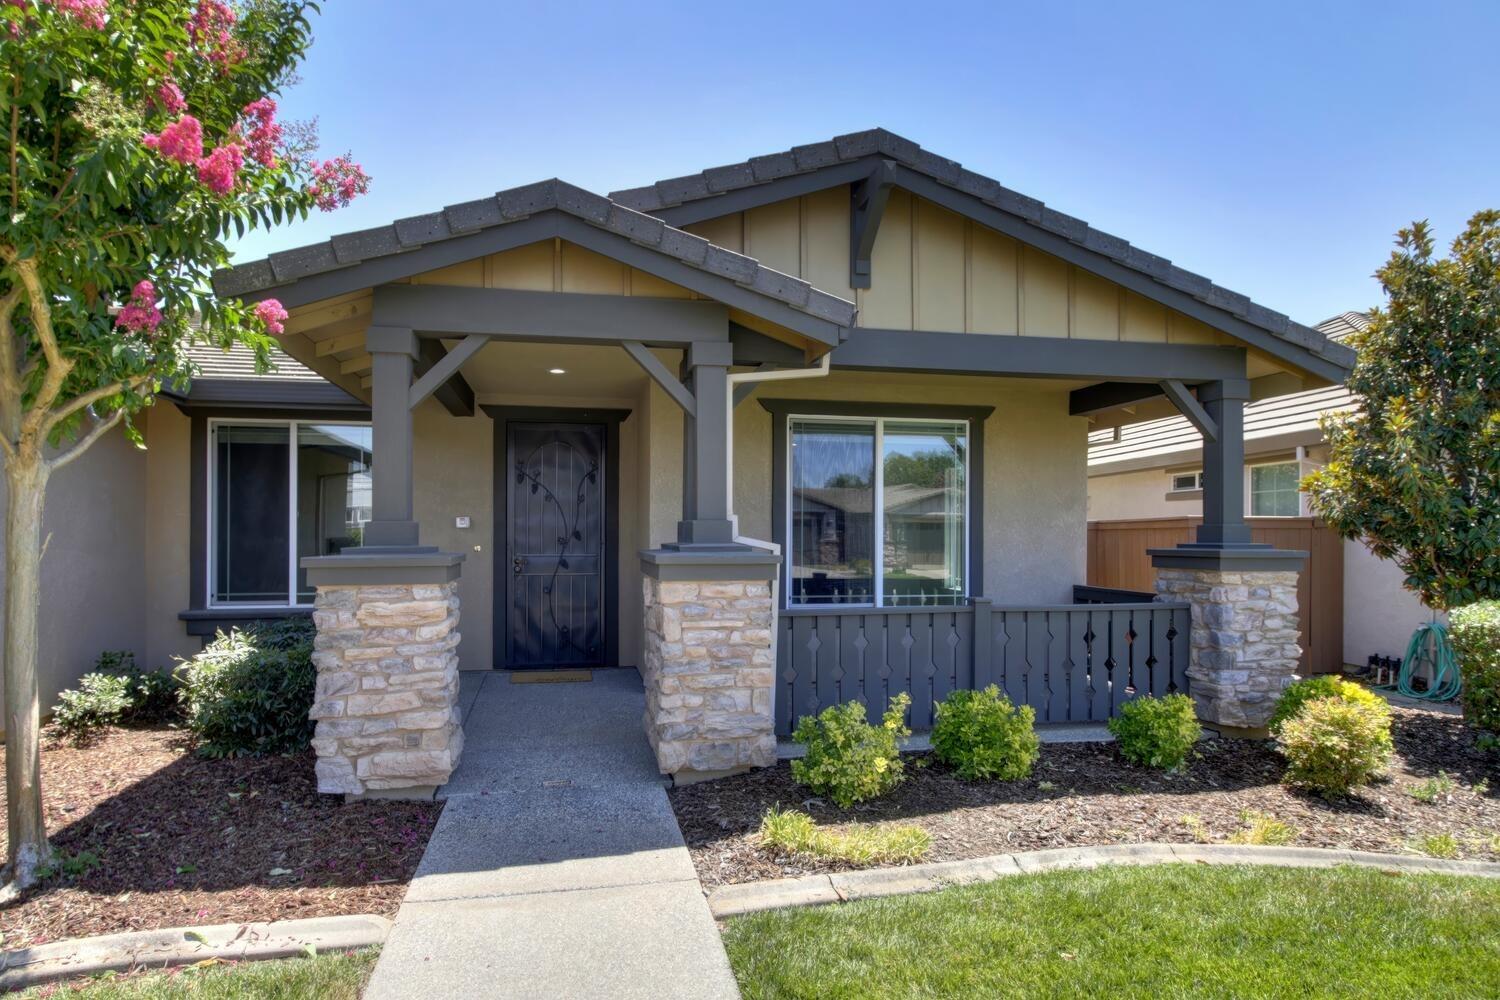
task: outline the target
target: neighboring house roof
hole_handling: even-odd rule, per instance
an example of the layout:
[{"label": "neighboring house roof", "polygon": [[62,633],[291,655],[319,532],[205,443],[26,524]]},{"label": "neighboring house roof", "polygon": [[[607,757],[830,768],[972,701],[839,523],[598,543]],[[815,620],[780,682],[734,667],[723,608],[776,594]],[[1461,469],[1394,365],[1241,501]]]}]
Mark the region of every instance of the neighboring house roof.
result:
[{"label": "neighboring house roof", "polygon": [[216,272],[213,282],[217,295],[253,297],[304,278],[417,251],[425,247],[499,228],[548,212],[562,213],[710,274],[716,275],[813,317],[845,328],[854,325],[855,304],[814,288],[810,283],[764,266],[757,261],[665,224],[660,220],[560,180],[554,179],[501,191],[488,198],[452,205],[434,213],[398,220],[392,224],[354,232]]},{"label": "neighboring house roof", "polygon": [[[1089,475],[1097,475],[1164,467],[1194,459],[1202,448],[1201,435],[1184,417],[1177,416],[1120,427],[1117,439],[1114,428],[1089,433]],[[1322,441],[1318,418],[1324,413],[1348,409],[1353,405],[1352,396],[1342,385],[1283,395],[1246,404],[1244,415],[1245,446],[1248,455]],[[1331,337],[1339,339],[1369,327],[1370,319],[1366,313],[1346,312],[1319,323],[1318,329]]]},{"label": "neighboring house roof", "polygon": [[[870,487],[809,487],[796,490],[798,497],[810,501],[828,509],[842,511],[848,514],[872,514],[873,492]],[[928,501],[946,496],[948,490],[943,487],[921,487],[909,484],[899,484],[885,488],[884,496],[884,508],[887,513],[905,512],[920,514],[927,511],[913,509]]]},{"label": "neighboring house roof", "polygon": [[[1353,352],[1316,330],[1294,322],[1287,317],[1129,243],[1008,188],[993,179],[962,167],[959,163],[922,149],[918,144],[879,127],[727,165],[641,187],[613,192],[610,197],[617,203],[648,213],[661,213],[682,205],[726,196],[731,193],[871,157],[889,159],[948,188],[976,198],[985,205],[1020,218],[1168,287],[1223,311],[1296,347],[1308,350],[1347,370],[1353,363]],[[736,210],[726,204],[724,212]]]},{"label": "neighboring house roof", "polygon": [[242,407],[303,407],[311,409],[366,410],[365,404],[276,347],[271,348],[273,370],[258,373],[254,352],[247,346],[236,344],[225,351],[215,345],[199,343],[189,347],[188,356],[199,372],[185,388],[173,387],[165,393],[184,405],[194,406],[215,405]]}]

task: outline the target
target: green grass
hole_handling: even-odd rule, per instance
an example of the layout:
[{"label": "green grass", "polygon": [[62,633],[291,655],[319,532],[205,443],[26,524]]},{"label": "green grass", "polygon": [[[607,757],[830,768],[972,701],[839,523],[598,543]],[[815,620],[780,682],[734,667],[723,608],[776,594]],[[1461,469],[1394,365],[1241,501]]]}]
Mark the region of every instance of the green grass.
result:
[{"label": "green grass", "polygon": [[81,998],[85,1000],[278,1000],[357,1000],[378,958],[378,948],[349,953],[332,953],[309,958],[183,968],[166,972],[120,977],[104,977],[57,986],[39,987],[17,995],[22,998]]},{"label": "green grass", "polygon": [[842,832],[819,828],[808,814],[797,811],[772,808],[764,816],[760,832],[762,843],[785,854],[844,860],[859,864],[887,864],[920,861],[930,848],[930,836],[918,826],[877,827],[854,823]]},{"label": "green grass", "polygon": [[1258,998],[1493,997],[1500,973],[1500,880],[1424,875],[1395,875],[1372,869],[1301,870],[1254,867],[1166,865],[1046,873],[933,893],[825,907],[774,911],[733,919],[724,940],[745,998],[1022,997]]}]

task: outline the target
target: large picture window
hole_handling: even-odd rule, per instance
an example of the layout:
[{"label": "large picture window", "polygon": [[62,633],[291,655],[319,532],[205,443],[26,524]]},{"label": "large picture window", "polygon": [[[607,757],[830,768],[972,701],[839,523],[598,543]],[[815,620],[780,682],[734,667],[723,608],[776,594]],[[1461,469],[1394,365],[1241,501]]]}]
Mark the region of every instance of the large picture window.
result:
[{"label": "large picture window", "polygon": [[789,505],[790,603],[795,606],[850,605],[899,606],[952,605],[964,603],[967,591],[968,424],[964,421],[827,417],[792,417],[789,421]]},{"label": "large picture window", "polygon": [[211,604],[277,606],[313,603],[314,593],[298,563],[301,557],[334,554],[361,543],[364,526],[371,516],[371,428],[367,425],[295,422],[215,422],[210,425],[211,462],[209,572]]}]

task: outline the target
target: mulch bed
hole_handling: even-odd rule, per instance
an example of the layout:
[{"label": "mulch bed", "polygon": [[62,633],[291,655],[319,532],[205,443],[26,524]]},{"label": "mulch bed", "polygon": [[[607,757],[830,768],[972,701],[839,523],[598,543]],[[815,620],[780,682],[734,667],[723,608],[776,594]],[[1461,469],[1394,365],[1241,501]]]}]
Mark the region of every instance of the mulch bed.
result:
[{"label": "mulch bed", "polygon": [[168,728],[110,729],[84,747],[44,740],[42,756],[44,809],[50,842],[60,858],[96,857],[98,863],[73,876],[59,871],[0,912],[4,949],[75,937],[164,927],[363,913],[394,915],[442,807],[432,802],[343,802],[342,797],[319,795],[315,789],[312,754],[212,761],[195,756],[188,736]]},{"label": "mulch bed", "polygon": [[[788,763],[740,776],[674,789],[669,793],[700,878],[705,887],[852,868],[841,862],[779,857],[757,845],[756,835],[763,813],[773,805],[806,810],[818,823],[908,823],[922,826],[932,836],[931,862],[1050,848],[1144,842],[1224,841],[1242,827],[1246,809],[1271,816],[1296,828],[1295,845],[1393,852],[1411,851],[1418,837],[1447,833],[1457,838],[1464,858],[1500,861],[1500,751],[1482,751],[1460,717],[1428,710],[1393,708],[1396,751],[1389,777],[1349,798],[1329,801],[1281,786],[1282,760],[1267,741],[1207,740],[1182,774],[1166,774],[1123,761],[1112,743],[1045,744],[1032,778],[1019,782],[963,781],[927,755],[908,759],[908,779],[890,795],[843,811],[793,782]],[[1417,800],[1410,792],[1442,771],[1454,779],[1455,791],[1431,804]]]}]

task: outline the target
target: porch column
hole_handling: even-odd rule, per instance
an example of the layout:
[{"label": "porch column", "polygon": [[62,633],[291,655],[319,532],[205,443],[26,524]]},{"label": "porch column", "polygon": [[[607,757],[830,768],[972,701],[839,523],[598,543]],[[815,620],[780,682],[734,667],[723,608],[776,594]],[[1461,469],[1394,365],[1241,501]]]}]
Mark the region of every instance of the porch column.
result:
[{"label": "porch column", "polygon": [[302,558],[309,584],[316,588],[313,662],[318,672],[313,708],[315,764],[318,791],[350,797],[428,798],[448,780],[462,753],[463,735],[458,705],[459,579],[463,555],[419,546],[413,499],[411,383],[419,342],[410,328],[372,326],[366,335],[373,366],[372,520],[366,524],[362,544],[335,555]]},{"label": "porch column", "polygon": [[683,545],[720,547],[733,544],[733,532],[729,517],[728,475],[727,466],[729,443],[728,369],[732,361],[732,345],[727,342],[694,342],[689,348],[685,361],[695,402],[694,412],[685,419],[683,520],[679,522],[677,543]]},{"label": "porch column", "polygon": [[372,424],[373,450],[372,519],[365,527],[363,548],[409,548],[418,545],[418,526],[413,513],[413,425],[409,397],[414,361],[419,355],[419,340],[411,329],[371,326],[366,333],[367,348],[372,356]]},{"label": "porch column", "polygon": [[1253,542],[1245,517],[1243,406],[1249,395],[1248,380],[1231,378],[1199,386],[1197,400],[1213,423],[1216,434],[1205,436],[1203,451],[1203,519],[1194,541],[1173,548],[1151,549],[1158,600],[1188,602],[1192,621],[1188,692],[1194,699],[1200,720],[1226,735],[1263,737],[1278,695],[1293,678],[1301,656],[1297,593],[1298,578],[1308,553]]}]

